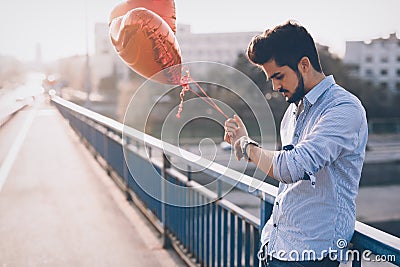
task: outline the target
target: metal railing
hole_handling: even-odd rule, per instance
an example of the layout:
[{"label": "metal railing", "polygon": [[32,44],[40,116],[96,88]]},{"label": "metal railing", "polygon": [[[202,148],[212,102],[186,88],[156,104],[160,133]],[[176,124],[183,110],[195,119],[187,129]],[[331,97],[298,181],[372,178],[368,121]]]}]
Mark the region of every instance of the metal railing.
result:
[{"label": "metal railing", "polygon": [[3,114],[0,114],[0,127],[2,127],[4,125],[21,110],[29,105],[27,102],[21,102],[20,104],[12,107]]},{"label": "metal railing", "polygon": [[[276,187],[266,183],[259,183],[255,189],[253,178],[213,162],[198,160],[198,156],[169,144],[96,113],[54,96],[51,100],[76,132],[93,151],[96,158],[103,160],[109,173],[115,173],[127,194],[140,206],[153,224],[163,235],[165,247],[173,246],[189,265],[214,266],[258,266],[257,252],[259,245],[260,224],[262,227],[270,216],[277,191]],[[218,179],[218,187],[224,183],[260,198],[260,220],[222,197],[220,188],[217,188],[216,193],[204,187],[192,180],[190,171],[184,174],[170,165],[173,158],[177,158],[194,167],[202,166],[205,174]],[[352,249],[361,253],[366,250],[377,255],[394,255],[393,264],[400,265],[400,239],[357,221],[356,230],[351,242]],[[189,189],[184,193],[171,187],[167,187],[165,181]],[[354,258],[351,266],[361,266],[360,258]],[[179,206],[169,204],[172,198],[185,205]],[[136,170],[134,178],[128,168],[128,165]],[[157,172],[148,170],[149,163]],[[163,157],[154,156],[157,150]],[[161,200],[152,196],[161,196]]]}]

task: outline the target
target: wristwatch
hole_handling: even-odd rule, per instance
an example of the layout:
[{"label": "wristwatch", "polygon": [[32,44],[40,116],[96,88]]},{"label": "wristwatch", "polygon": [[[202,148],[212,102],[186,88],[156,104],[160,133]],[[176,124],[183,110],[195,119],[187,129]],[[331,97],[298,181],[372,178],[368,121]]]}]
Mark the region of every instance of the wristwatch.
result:
[{"label": "wristwatch", "polygon": [[260,147],[260,145],[258,143],[251,139],[247,137],[241,145],[242,153],[244,157],[247,161],[250,161],[249,155],[247,153],[247,149],[248,145],[251,145],[249,144],[256,146],[256,147]]}]

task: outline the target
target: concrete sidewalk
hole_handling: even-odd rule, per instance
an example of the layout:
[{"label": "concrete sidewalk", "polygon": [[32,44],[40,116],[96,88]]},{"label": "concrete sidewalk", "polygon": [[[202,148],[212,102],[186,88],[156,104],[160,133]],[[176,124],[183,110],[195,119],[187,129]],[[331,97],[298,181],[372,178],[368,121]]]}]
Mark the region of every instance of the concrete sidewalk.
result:
[{"label": "concrete sidewalk", "polygon": [[56,109],[43,102],[23,111],[18,115],[21,125],[13,140],[9,140],[14,148],[5,156],[0,169],[0,173],[6,174],[3,178],[3,185],[0,190],[0,266],[129,266],[185,266],[174,252],[163,249],[158,234],[134,207],[132,208],[119,190],[89,153]]}]

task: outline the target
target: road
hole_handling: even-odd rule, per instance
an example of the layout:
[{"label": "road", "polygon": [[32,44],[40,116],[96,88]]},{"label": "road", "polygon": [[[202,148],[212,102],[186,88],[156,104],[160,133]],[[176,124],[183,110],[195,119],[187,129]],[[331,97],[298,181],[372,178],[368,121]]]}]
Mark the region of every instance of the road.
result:
[{"label": "road", "polygon": [[6,124],[0,128],[0,153],[1,157],[0,178],[0,266],[128,266],[185,266],[174,252],[162,249],[162,243],[159,235],[139,211],[128,203],[120,190],[96,161],[57,110],[39,97],[31,106],[19,112]]},{"label": "road", "polygon": [[27,79],[25,83],[14,88],[4,88],[0,90],[0,126],[4,124],[8,120],[12,114],[21,108],[25,106],[29,105],[33,103],[35,97],[43,94],[44,90],[41,84],[44,77],[43,74],[37,73],[30,73],[27,75]]}]

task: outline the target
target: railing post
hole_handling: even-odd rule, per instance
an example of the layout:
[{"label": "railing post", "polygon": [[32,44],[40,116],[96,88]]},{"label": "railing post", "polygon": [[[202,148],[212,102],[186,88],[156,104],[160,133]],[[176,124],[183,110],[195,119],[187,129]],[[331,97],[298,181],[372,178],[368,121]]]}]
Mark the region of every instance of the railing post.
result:
[{"label": "railing post", "polygon": [[217,184],[217,193],[218,199],[221,199],[222,197],[222,183],[220,179],[218,179]]},{"label": "railing post", "polygon": [[167,195],[166,195],[168,183],[167,171],[171,166],[171,164],[169,160],[167,155],[163,152],[163,165],[162,169],[161,186],[161,199],[162,203],[161,218],[163,225],[163,248],[166,249],[171,248],[171,243],[170,239],[168,235],[167,208],[166,199],[167,201]]},{"label": "railing post", "polygon": [[268,203],[263,197],[260,198],[261,203],[260,208],[260,236],[264,226],[267,221],[267,219],[271,216],[273,207],[273,204]]},{"label": "railing post", "polygon": [[153,147],[149,146],[147,148],[146,146],[148,158],[151,159],[152,157],[152,148]]},{"label": "railing post", "polygon": [[[130,193],[129,184],[129,167],[127,161],[129,159],[124,158],[122,163],[123,165],[123,177],[125,188],[124,187],[125,193],[124,191],[125,195],[127,201],[132,201],[132,197]],[[122,142],[123,152],[124,153],[125,153],[126,147],[129,146],[129,138],[125,137],[122,137],[121,142]],[[125,158],[125,155],[124,156]]]},{"label": "railing post", "polygon": [[188,165],[187,168],[187,175],[188,181],[191,181],[192,177],[191,165]]}]

